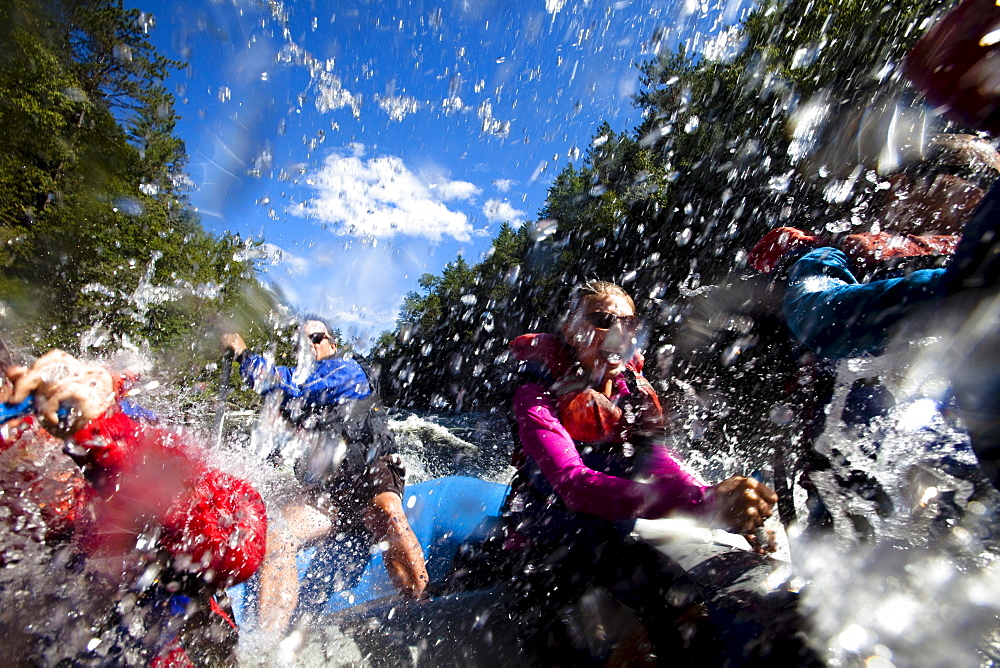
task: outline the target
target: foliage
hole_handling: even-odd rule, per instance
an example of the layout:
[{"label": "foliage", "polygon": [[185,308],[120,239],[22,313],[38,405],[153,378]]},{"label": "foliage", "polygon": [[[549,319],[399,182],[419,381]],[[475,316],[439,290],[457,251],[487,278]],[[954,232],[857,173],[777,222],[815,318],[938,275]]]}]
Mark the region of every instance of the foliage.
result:
[{"label": "foliage", "polygon": [[[704,284],[717,283],[742,270],[746,251],[769,229],[787,223],[816,230],[864,212],[871,193],[863,179],[846,184],[847,196],[830,197],[830,186],[845,187],[841,172],[818,162],[815,147],[840,141],[833,129],[852,128],[874,98],[904,105],[913,102],[898,74],[898,63],[919,35],[924,20],[942,7],[940,0],[869,2],[862,0],[777,0],[761,4],[733,33],[745,46],[729,60],[712,60],[685,50],[665,51],[640,67],[642,88],[634,100],[643,112],[643,122],[631,132],[617,132],[606,123],[599,126],[579,167],[569,163],[555,178],[539,221],[516,231],[504,227],[485,261],[472,267],[460,257],[439,276],[424,275],[420,291],[406,297],[394,337],[384,333],[375,349],[379,360],[395,379],[393,399],[410,404],[496,406],[501,388],[483,381],[480,369],[502,358],[505,342],[525,331],[552,329],[572,285],[590,277],[617,281],[630,290],[652,318],[647,372],[655,377],[668,372],[671,344],[686,325],[684,317]],[[812,128],[803,119],[811,104],[826,110],[825,123]],[[516,281],[496,280],[504,271]]]},{"label": "foliage", "polygon": [[[218,384],[221,330],[240,331],[263,349],[281,339],[280,297],[258,284],[254,266],[259,241],[207,234],[187,200],[186,151],[175,131],[178,118],[163,79],[180,64],[158,55],[146,36],[152,18],[115,0],[12,0],[0,7],[0,278],[3,339],[24,354],[36,354],[55,346],[80,354],[99,355],[129,351],[159,361],[156,373],[171,389],[170,411],[183,411],[199,404]],[[234,390],[229,401],[246,407],[256,401],[255,396]]]},{"label": "foliage", "polygon": [[207,234],[186,201],[185,148],[175,133],[174,101],[162,82],[170,69],[181,65],[157,54],[145,35],[149,17],[136,10],[126,10],[120,0],[14,0],[0,8],[0,204],[0,237],[5,243],[0,259],[0,295],[13,315],[3,336],[36,352],[55,345],[77,352],[110,350],[123,345],[138,350],[195,349],[191,341],[213,323],[215,313],[238,307],[254,281],[251,245],[229,235],[219,238]]},{"label": "foliage", "polygon": [[487,377],[491,367],[504,352],[509,337],[523,328],[532,314],[531,301],[524,299],[518,288],[530,239],[527,227],[516,229],[506,223],[501,226],[486,259],[473,267],[460,255],[447,265],[440,276],[426,274],[418,281],[424,292],[407,294],[397,325],[396,334],[382,333],[373,349],[372,360],[381,370],[381,385],[385,400],[398,405],[421,405],[470,409],[489,405],[495,397]]}]

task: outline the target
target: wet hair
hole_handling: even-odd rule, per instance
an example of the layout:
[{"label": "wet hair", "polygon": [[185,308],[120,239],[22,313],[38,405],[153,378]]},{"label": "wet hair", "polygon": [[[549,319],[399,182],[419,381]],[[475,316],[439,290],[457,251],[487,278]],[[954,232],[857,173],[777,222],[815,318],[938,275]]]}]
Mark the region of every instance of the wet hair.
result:
[{"label": "wet hair", "polygon": [[635,304],[632,298],[625,289],[613,283],[606,281],[591,279],[574,287],[571,292],[569,306],[563,319],[568,319],[580,306],[586,297],[597,297],[605,295],[614,294],[619,295],[624,297],[634,312],[636,312]]},{"label": "wet hair", "polygon": [[980,189],[988,189],[996,179],[1000,168],[1000,154],[988,143],[975,136],[966,134],[943,134],[933,134],[927,143],[925,159],[911,162],[900,167],[893,173],[905,175],[913,182],[933,177],[939,174],[948,174],[959,177]]},{"label": "wet hair", "polygon": [[315,314],[306,314],[299,318],[299,328],[304,330],[306,323],[313,321],[323,324],[326,329],[327,334],[332,338],[334,335],[334,329],[329,321],[325,318]]}]

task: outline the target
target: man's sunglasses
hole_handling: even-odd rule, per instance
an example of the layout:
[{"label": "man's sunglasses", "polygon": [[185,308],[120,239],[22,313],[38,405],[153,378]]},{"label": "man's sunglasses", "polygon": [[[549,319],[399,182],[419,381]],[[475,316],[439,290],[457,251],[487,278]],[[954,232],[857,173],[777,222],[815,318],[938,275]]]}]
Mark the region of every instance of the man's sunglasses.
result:
[{"label": "man's sunglasses", "polygon": [[320,332],[316,332],[308,335],[308,339],[314,344],[320,344],[324,340],[328,338],[328,334]]},{"label": "man's sunglasses", "polygon": [[640,321],[637,316],[618,316],[611,313],[598,311],[585,314],[584,317],[587,322],[596,329],[601,330],[609,330],[616,322],[620,323],[622,329],[629,330],[637,329]]}]

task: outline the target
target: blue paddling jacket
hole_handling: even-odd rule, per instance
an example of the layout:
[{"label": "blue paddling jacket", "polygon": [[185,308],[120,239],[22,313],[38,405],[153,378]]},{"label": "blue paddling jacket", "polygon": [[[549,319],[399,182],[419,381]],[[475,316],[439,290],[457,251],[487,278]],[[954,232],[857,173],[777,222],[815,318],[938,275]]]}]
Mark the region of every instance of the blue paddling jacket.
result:
[{"label": "blue paddling jacket", "polygon": [[295,465],[296,474],[304,483],[323,487],[335,491],[345,491],[374,459],[398,451],[386,417],[366,364],[352,357],[331,356],[317,362],[314,369],[302,383],[294,383],[297,368],[273,365],[260,355],[246,353],[240,361],[240,374],[251,388],[264,395],[281,392],[281,415],[292,424],[312,437],[311,449]]}]

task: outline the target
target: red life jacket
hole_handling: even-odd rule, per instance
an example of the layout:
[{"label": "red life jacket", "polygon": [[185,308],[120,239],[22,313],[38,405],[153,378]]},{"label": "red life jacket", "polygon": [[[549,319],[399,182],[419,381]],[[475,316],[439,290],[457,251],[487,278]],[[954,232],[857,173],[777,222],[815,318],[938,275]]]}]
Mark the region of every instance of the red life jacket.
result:
[{"label": "red life jacket", "polygon": [[772,230],[759,240],[750,252],[747,259],[748,265],[763,273],[771,273],[788,253],[798,250],[832,245],[847,254],[861,269],[870,270],[882,263],[907,257],[949,255],[953,253],[960,239],[959,235],[920,235],[885,232],[874,233],[868,232],[850,235],[838,240],[809,234],[797,228],[781,227]]},{"label": "red life jacket", "polygon": [[203,579],[218,586],[226,586],[247,580],[263,561],[267,523],[265,506],[259,494],[246,482],[206,465],[195,451],[187,447],[178,434],[158,427],[139,423],[119,411],[94,420],[74,435],[74,458],[83,466],[89,480],[101,498],[95,504],[96,522],[103,530],[85,538],[83,545],[88,552],[110,551],[120,553],[130,548],[128,528],[139,525],[152,517],[160,519],[163,531],[160,543],[190,570],[199,572]]},{"label": "red life jacket", "polygon": [[626,364],[626,370],[613,380],[610,396],[590,386],[590,382],[574,359],[572,349],[557,336],[550,334],[526,334],[515,339],[510,346],[512,356],[520,361],[541,364],[547,374],[536,374],[550,384],[550,391],[556,396],[560,421],[574,441],[581,443],[623,443],[629,441],[635,433],[648,433],[664,427],[665,421],[662,407],[653,387],[642,375],[644,359],[638,352]]}]

